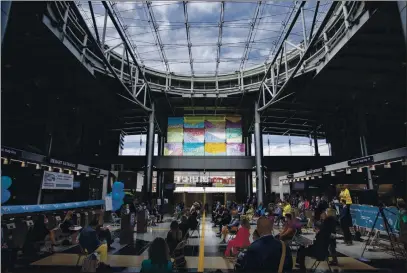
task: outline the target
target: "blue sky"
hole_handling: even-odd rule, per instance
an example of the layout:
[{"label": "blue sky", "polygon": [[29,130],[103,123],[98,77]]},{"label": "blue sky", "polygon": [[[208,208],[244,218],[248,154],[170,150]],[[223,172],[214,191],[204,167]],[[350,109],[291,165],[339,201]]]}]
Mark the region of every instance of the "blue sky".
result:
[{"label": "blue sky", "polygon": [[[257,6],[257,2],[225,2],[222,42],[220,53],[219,73],[224,74],[261,65],[272,58],[273,49],[279,44],[280,35],[285,29],[285,25],[292,19],[290,15],[295,3],[291,1],[263,1],[259,8],[259,19],[255,22],[253,34],[250,38],[248,54],[245,64],[241,66],[241,61],[245,54],[245,45],[249,38],[249,31]],[[199,2],[193,1],[187,3],[189,29],[192,55],[195,75],[215,75],[218,37],[221,6],[221,2]],[[164,53],[169,62],[169,68],[172,73],[191,75],[183,2],[153,1],[150,6],[157,25],[159,38],[164,46]],[[166,69],[158,48],[156,35],[151,24],[151,15],[145,2],[117,2],[114,7],[123,26],[127,28],[126,32],[133,45],[140,61],[150,68],[165,71]],[[119,36],[109,18],[107,31],[106,42],[109,46],[116,46],[120,41]],[[101,36],[104,18],[104,8],[100,2],[93,2],[98,29]],[[298,20],[289,38],[292,43],[298,44],[303,40],[302,21]],[[316,1],[308,1],[304,10],[304,14],[308,36]],[[87,2],[81,2],[80,8],[91,29],[93,29]],[[330,2],[321,1],[320,11],[318,17],[318,23],[322,20],[326,10],[329,8]],[[123,47],[119,47],[115,50],[121,54]]]}]

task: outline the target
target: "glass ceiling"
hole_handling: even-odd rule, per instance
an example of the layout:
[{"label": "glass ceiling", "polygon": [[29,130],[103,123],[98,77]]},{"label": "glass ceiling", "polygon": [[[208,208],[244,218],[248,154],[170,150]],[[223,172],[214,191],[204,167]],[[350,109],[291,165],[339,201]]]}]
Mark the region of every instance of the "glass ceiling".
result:
[{"label": "glass ceiling", "polygon": [[[226,74],[259,66],[271,60],[301,1],[217,2],[173,2],[145,1],[143,2],[119,2],[113,3],[113,9],[133,47],[137,60],[149,68],[167,73],[172,73],[184,75],[211,76]],[[92,2],[99,36],[102,36],[105,10],[101,2]],[[105,43],[111,47],[116,46],[121,40],[110,19],[108,17]],[[316,1],[307,1],[304,8],[306,35],[309,35],[316,5]],[[303,42],[302,16],[297,20],[288,40],[295,45]],[[90,10],[87,2],[76,2],[90,29],[94,31]],[[320,1],[315,32],[333,1]],[[122,54],[124,48],[120,46],[114,49],[117,53]]]}]

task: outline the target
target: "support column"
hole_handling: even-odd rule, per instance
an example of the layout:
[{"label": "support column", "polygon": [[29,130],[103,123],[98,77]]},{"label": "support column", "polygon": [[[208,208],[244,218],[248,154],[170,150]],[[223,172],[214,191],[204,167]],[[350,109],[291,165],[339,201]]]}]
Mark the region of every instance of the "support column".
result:
[{"label": "support column", "polygon": [[403,30],[404,38],[405,38],[406,48],[407,46],[407,2],[405,1],[398,1],[398,7],[400,14],[401,22]]},{"label": "support column", "polygon": [[261,133],[260,114],[258,111],[258,103],[256,100],[254,109],[255,121],[254,127],[255,131],[254,133],[255,141],[255,151],[256,173],[256,178],[257,184],[256,182],[257,193],[256,191],[257,199],[257,203],[259,204],[263,202],[264,194],[264,181],[263,176],[262,155],[263,155],[262,150],[262,138]]},{"label": "support column", "polygon": [[253,195],[253,182],[252,171],[249,171],[247,174],[247,178],[248,184],[247,182],[248,186],[247,184],[248,188],[248,192],[247,190],[249,196],[252,197]]},{"label": "support column", "polygon": [[147,161],[146,161],[144,185],[143,190],[144,188],[144,196],[145,200],[149,200],[151,196],[152,188],[153,168],[152,163],[153,165],[154,143],[154,126],[155,116],[154,105],[152,102],[151,108],[152,110],[149,115],[149,124],[147,137],[146,156]]},{"label": "support column", "polygon": [[103,178],[102,191],[102,200],[104,200],[107,194],[108,182],[109,182],[110,172],[109,173],[109,174],[104,176]]},{"label": "support column", "polygon": [[[157,174],[156,189],[156,198],[159,199],[161,198],[161,186],[162,188],[161,180],[162,172],[161,170],[157,170]],[[163,147],[162,145],[163,137],[160,135],[158,135],[158,151],[157,155],[160,156],[161,156],[163,152],[162,147]]]},{"label": "support column", "polygon": [[318,141],[317,136],[317,132],[315,128],[314,133],[314,137],[313,135],[314,140],[314,144],[315,154],[313,155],[317,156],[320,156],[319,152]]}]

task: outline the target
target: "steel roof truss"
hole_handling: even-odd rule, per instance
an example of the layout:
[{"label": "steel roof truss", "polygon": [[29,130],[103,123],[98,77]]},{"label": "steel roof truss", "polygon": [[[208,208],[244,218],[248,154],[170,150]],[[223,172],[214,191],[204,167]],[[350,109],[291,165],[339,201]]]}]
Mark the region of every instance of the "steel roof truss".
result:
[{"label": "steel roof truss", "polygon": [[190,27],[188,19],[188,9],[187,5],[188,1],[183,1],[184,16],[186,32],[188,46],[189,60],[191,73],[192,77],[194,75],[194,71],[192,53],[192,45],[190,37]]}]

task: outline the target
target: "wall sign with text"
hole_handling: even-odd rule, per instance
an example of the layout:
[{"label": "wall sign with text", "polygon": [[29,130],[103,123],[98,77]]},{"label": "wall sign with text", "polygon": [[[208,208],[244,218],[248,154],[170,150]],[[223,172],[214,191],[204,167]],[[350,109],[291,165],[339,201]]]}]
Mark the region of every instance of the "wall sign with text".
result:
[{"label": "wall sign with text", "polygon": [[73,182],[74,176],[70,174],[55,172],[44,171],[42,186],[42,189],[51,189],[72,190],[73,188]]}]

